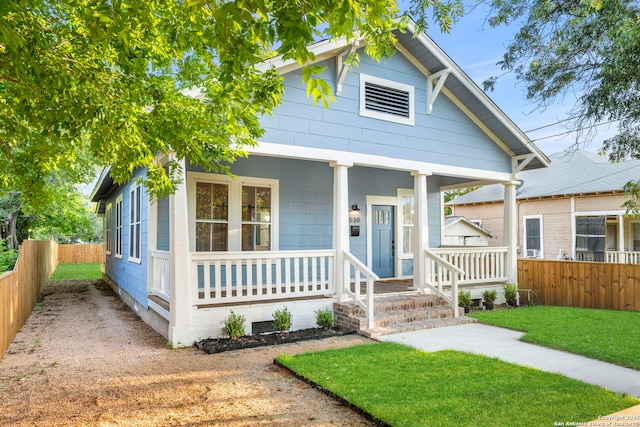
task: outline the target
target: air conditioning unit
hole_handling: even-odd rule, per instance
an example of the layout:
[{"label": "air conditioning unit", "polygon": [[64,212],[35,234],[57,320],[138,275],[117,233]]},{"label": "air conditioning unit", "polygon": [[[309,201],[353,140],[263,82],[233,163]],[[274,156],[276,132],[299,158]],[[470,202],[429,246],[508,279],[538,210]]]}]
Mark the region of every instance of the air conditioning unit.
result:
[{"label": "air conditioning unit", "polygon": [[526,257],[528,257],[535,258],[540,256],[540,251],[536,249],[527,249],[526,252]]}]

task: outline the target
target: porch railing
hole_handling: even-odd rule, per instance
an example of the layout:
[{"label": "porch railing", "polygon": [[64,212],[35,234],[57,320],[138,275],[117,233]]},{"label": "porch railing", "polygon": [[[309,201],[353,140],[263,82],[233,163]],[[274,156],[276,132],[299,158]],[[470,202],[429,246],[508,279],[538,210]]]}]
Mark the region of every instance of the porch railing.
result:
[{"label": "porch railing", "polygon": [[167,251],[162,251],[157,250],[151,251],[150,264],[151,262],[150,268],[152,273],[151,286],[151,293],[160,296],[166,300],[170,300],[171,292],[171,253]]},{"label": "porch railing", "polygon": [[630,264],[640,264],[640,252],[632,251],[605,251],[605,262],[609,263]]},{"label": "porch railing", "polygon": [[[378,276],[363,263],[349,252],[344,252],[344,277],[343,281],[344,285],[344,293],[352,298],[354,302],[364,310],[367,320],[368,329],[375,327],[374,310],[374,285],[375,281],[380,280]],[[364,300],[361,294],[361,285],[363,278],[366,283],[365,294]],[[350,288],[353,284],[353,290]]]},{"label": "porch railing", "polygon": [[[507,247],[474,247],[472,248],[434,248],[429,250],[434,254],[440,257],[463,271],[459,278],[459,284],[476,284],[507,281],[506,268],[506,263]],[[452,279],[452,272],[448,269],[437,268],[434,261],[431,259],[431,268],[427,270],[430,276],[428,280],[433,283],[451,285]]]},{"label": "porch railing", "polygon": [[207,253],[201,252],[191,253],[191,279],[194,284],[193,295],[194,304],[200,305],[255,301],[264,301],[287,298],[334,295],[333,265],[336,251],[330,250],[308,251],[241,252]]},{"label": "porch railing", "polygon": [[[431,274],[427,274],[427,282],[425,285],[449,302],[453,309],[454,313],[454,317],[459,317],[459,311],[457,307],[458,303],[458,292],[459,276],[464,275],[464,271],[446,260],[437,254],[432,250],[425,250],[426,261],[429,268],[427,271],[431,271]],[[443,290],[444,280],[433,281],[446,275],[449,279],[448,283],[451,287],[451,297],[445,294]],[[436,277],[432,272],[437,270],[439,274]]]}]

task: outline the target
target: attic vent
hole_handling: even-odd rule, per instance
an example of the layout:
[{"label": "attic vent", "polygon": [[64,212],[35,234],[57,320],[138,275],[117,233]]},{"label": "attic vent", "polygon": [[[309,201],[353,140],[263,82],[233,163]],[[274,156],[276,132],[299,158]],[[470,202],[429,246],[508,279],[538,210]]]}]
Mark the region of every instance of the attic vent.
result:
[{"label": "attic vent", "polygon": [[370,76],[362,74],[360,76],[360,115],[363,116],[410,125],[414,125],[414,87],[412,86]]},{"label": "attic vent", "polygon": [[410,117],[410,96],[409,92],[396,89],[375,84],[369,82],[365,82],[365,109],[398,116],[408,118]]}]

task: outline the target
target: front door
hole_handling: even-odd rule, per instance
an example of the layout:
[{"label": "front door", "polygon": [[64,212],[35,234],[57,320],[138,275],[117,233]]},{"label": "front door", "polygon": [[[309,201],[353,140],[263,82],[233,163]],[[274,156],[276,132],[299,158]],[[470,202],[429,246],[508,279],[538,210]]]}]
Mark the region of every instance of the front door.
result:
[{"label": "front door", "polygon": [[372,270],[381,278],[394,276],[395,241],[394,234],[394,210],[392,206],[373,205],[372,210]]}]

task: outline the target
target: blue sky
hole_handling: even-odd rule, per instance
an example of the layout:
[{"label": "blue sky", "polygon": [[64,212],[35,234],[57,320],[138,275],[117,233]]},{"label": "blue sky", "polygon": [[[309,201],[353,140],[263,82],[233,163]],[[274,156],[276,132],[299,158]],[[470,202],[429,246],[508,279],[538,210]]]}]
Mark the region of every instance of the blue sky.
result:
[{"label": "blue sky", "polygon": [[[491,28],[485,21],[488,8],[480,6],[472,10],[466,9],[467,15],[457,22],[449,34],[441,34],[436,25],[431,25],[427,33],[480,87],[487,77],[503,74],[496,64],[501,58],[506,46],[518,29],[516,26],[510,27]],[[486,93],[546,155],[567,149],[576,142],[576,133],[566,133],[567,129],[561,123],[535,131],[528,131],[556,123],[567,118],[567,112],[573,107],[574,99],[569,97],[565,98],[564,105],[560,103],[542,111],[525,99],[524,86],[518,83],[511,74],[499,78],[495,91]],[[597,133],[587,144],[581,144],[581,148],[593,152],[597,152],[603,140],[614,135],[616,129],[613,124],[596,127]]]}]

